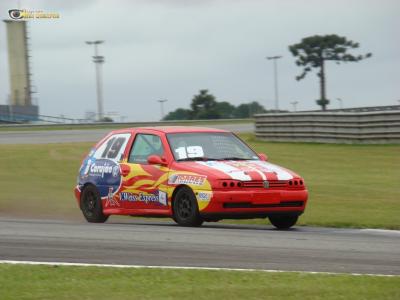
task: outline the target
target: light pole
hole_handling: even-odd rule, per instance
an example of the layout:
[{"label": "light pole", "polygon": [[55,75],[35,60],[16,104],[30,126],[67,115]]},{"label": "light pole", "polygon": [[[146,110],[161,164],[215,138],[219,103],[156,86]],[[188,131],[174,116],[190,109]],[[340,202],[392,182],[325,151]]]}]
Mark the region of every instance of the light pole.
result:
[{"label": "light pole", "polygon": [[160,104],[161,116],[161,120],[165,119],[164,118],[164,103],[168,101],[167,99],[163,99],[161,100],[157,100]]},{"label": "light pole", "polygon": [[340,105],[340,109],[343,109],[343,102],[341,98],[335,98],[339,101]]},{"label": "light pole", "polygon": [[273,60],[274,70],[273,72],[274,76],[274,83],[275,101],[275,110],[279,111],[279,102],[278,83],[278,79],[277,60],[283,57],[281,56],[277,55],[279,56],[274,56],[266,57],[266,59],[271,60]]},{"label": "light pole", "polygon": [[105,42],[100,40],[97,40],[93,41],[86,41],[86,44],[90,45],[94,45],[94,51],[93,62],[95,63],[96,77],[96,84],[97,100],[98,116],[98,120],[100,121],[104,118],[103,103],[102,81],[101,64],[105,63],[104,62],[104,56],[99,56],[98,53],[98,45],[103,43]]},{"label": "light pole", "polygon": [[294,101],[290,103],[294,106],[293,107],[294,112],[298,111],[297,110],[297,104],[300,102],[296,101]]}]

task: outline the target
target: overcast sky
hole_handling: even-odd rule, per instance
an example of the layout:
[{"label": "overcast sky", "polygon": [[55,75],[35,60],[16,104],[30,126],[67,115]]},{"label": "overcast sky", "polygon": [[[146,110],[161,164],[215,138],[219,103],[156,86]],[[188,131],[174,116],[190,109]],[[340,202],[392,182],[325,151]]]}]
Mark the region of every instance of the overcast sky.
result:
[{"label": "overcast sky", "polygon": [[[282,59],[278,61],[280,105],[281,109],[292,109],[290,102],[299,101],[298,109],[317,109],[315,101],[319,96],[318,78],[313,72],[300,82],[294,79],[302,70],[294,64],[294,58],[288,50],[288,45],[299,42],[303,37],[318,34],[339,34],[358,42],[362,45],[355,53],[373,52],[373,57],[364,61],[339,65],[327,63],[327,95],[332,103],[331,108],[338,108],[340,103],[336,99],[341,98],[345,107],[400,104],[400,1],[344,0],[329,1],[319,0],[200,0],[70,1],[16,1],[0,0],[0,17],[8,20],[8,9],[15,8],[20,4],[21,8],[60,13],[60,20],[33,20],[28,23],[31,45],[33,82],[36,87],[40,113],[46,115],[62,115],[80,118],[88,111],[96,111],[95,74],[92,60],[93,48],[85,44],[86,40],[102,39],[106,43],[100,46],[100,54],[105,56],[104,73],[104,96],[106,112],[117,112],[131,121],[159,120],[160,114],[158,99],[168,99],[164,110],[170,111],[180,107],[187,108],[193,96],[201,89],[208,89],[220,101],[228,101],[235,104],[257,100],[269,110],[274,106],[273,73],[272,62],[266,60],[264,56],[283,55]],[[5,104],[9,93],[8,68],[5,27],[4,22],[0,26],[0,104]]]}]

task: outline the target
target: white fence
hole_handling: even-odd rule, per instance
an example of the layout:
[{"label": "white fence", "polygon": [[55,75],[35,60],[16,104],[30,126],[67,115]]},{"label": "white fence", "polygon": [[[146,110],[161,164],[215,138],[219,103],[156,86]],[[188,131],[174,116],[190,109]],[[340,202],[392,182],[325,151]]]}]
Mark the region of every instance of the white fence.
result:
[{"label": "white fence", "polygon": [[343,112],[313,112],[262,114],[255,115],[255,131],[256,137],[263,140],[276,141],[320,142],[325,143],[400,143],[400,110],[396,111],[364,112],[353,113]]}]

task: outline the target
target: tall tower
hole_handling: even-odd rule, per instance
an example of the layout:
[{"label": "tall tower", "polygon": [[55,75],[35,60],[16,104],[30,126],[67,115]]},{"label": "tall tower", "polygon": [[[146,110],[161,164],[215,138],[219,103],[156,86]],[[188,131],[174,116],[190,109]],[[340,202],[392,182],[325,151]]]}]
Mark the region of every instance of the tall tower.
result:
[{"label": "tall tower", "polygon": [[5,20],[7,36],[10,80],[10,105],[15,106],[32,106],[32,94],[30,78],[29,61],[27,42],[27,36],[26,21],[17,21]]}]

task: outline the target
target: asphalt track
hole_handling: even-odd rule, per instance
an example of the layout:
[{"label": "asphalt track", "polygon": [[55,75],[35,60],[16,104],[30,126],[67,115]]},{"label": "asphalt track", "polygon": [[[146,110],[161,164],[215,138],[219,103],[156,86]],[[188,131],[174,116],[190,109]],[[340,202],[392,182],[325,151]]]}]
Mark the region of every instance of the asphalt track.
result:
[{"label": "asphalt track", "polygon": [[[108,133],[111,129],[76,129],[72,130],[43,130],[21,131],[0,131],[0,144],[35,144],[58,143],[81,142],[94,142],[98,141]],[[240,123],[236,124],[232,124],[218,124],[206,126],[199,125],[199,127],[208,127],[228,130],[239,133],[248,132],[254,132],[254,123]]]},{"label": "asphalt track", "polygon": [[208,223],[199,228],[188,228],[180,227],[169,221],[156,222],[130,218],[125,219],[111,218],[107,224],[90,224],[83,221],[72,222],[45,220],[28,220],[0,218],[0,260],[90,263],[132,265],[144,265],[233,268],[326,272],[400,275],[400,231],[361,229],[339,229],[304,227],[297,227],[288,231],[278,231],[267,225],[229,225],[217,223]]}]

